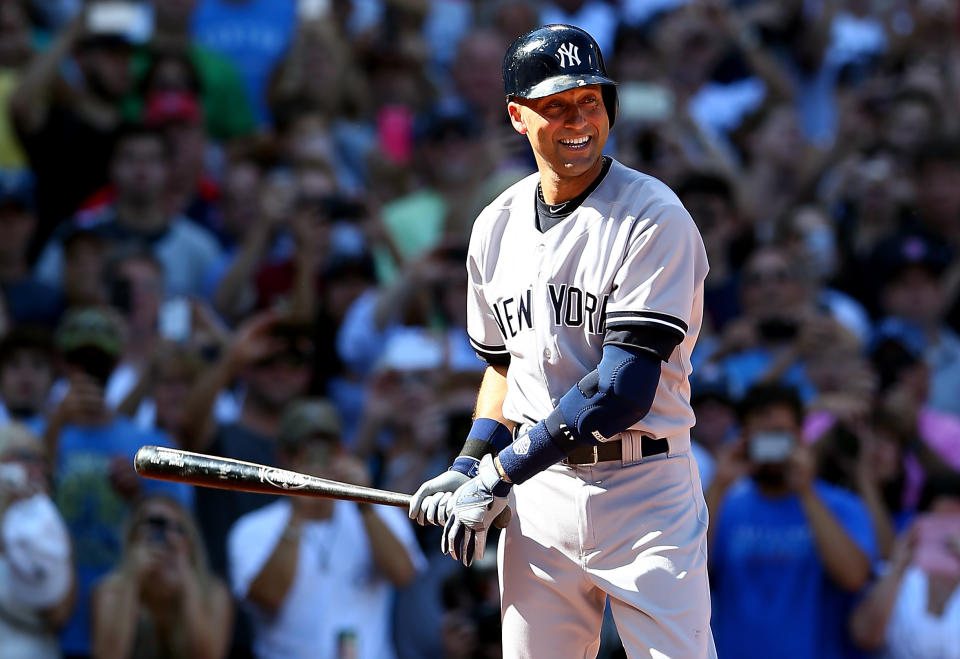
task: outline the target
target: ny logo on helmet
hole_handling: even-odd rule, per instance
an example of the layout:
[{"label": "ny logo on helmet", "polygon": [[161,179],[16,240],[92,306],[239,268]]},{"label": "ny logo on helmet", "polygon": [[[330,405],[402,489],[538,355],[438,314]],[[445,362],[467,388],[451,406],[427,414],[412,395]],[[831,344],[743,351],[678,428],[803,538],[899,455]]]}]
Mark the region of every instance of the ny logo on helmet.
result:
[{"label": "ny logo on helmet", "polygon": [[560,62],[561,69],[567,66],[578,65],[582,62],[581,61],[578,54],[578,47],[569,42],[560,46],[557,52],[557,56]]}]

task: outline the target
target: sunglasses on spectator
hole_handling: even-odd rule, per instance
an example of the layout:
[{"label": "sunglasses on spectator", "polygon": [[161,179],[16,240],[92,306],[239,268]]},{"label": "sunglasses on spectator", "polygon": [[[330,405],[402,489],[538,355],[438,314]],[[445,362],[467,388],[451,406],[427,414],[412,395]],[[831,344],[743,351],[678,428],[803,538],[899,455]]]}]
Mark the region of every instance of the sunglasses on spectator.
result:
[{"label": "sunglasses on spectator", "polygon": [[302,367],[311,363],[313,359],[313,354],[300,351],[285,351],[265,358],[257,362],[256,366],[262,368],[268,368],[281,365],[286,366]]},{"label": "sunglasses on spectator", "polygon": [[314,433],[309,437],[304,439],[302,456],[305,461],[314,464],[326,465],[329,461],[335,449],[335,442],[339,440],[338,437],[320,433]]},{"label": "sunglasses on spectator", "polygon": [[754,285],[766,283],[783,283],[791,279],[791,274],[786,268],[779,269],[745,271],[744,275],[744,282],[750,285]]},{"label": "sunglasses on spectator", "polygon": [[140,522],[140,526],[148,528],[152,535],[164,535],[171,531],[181,536],[186,536],[186,527],[179,521],[163,515],[153,514],[146,517]]}]

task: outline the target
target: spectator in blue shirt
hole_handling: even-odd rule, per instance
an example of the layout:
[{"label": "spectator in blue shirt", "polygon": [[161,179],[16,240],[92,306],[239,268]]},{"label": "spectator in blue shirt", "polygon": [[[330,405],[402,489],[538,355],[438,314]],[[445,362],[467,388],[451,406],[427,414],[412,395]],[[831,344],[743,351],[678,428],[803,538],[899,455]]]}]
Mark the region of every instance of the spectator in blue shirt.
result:
[{"label": "spectator in blue shirt", "polygon": [[188,507],[192,507],[192,489],[186,484],[140,479],[132,468],[133,455],[144,444],[172,445],[165,434],[139,429],[131,420],[111,415],[104,401],[104,386],[121,353],[121,331],[119,321],[107,312],[92,307],[69,312],[57,329],[55,339],[64,361],[70,390],[50,417],[45,436],[53,465],[55,501],[69,529],[73,543],[78,576],[77,605],[61,636],[64,654],[86,655],[90,654],[90,598],[94,582],[119,564],[122,553],[124,525],[132,504],[139,495],[167,494]]},{"label": "spectator in blue shirt", "polygon": [[266,100],[266,89],[271,74],[291,45],[297,25],[296,4],[293,0],[200,0],[192,15],[192,33],[197,44],[228,59],[239,72],[257,123],[262,126],[270,121]]},{"label": "spectator in blue shirt", "polygon": [[858,656],[849,642],[845,626],[854,595],[868,582],[875,551],[868,511],[853,493],[817,480],[812,451],[799,440],[804,408],[795,389],[775,384],[764,384],[753,387],[743,398],[739,412],[743,436],[719,458],[715,477],[706,495],[711,517],[710,554],[713,583],[713,627],[719,656],[739,658],[820,659]]}]

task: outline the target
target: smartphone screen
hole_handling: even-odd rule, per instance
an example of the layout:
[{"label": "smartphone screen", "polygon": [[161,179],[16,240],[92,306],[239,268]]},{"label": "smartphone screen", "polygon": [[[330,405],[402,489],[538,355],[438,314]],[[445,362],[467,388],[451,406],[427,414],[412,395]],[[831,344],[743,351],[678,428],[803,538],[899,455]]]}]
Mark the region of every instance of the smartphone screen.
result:
[{"label": "smartphone screen", "polygon": [[318,20],[324,18],[329,12],[331,2],[328,0],[298,0],[297,7],[298,17],[302,20]]},{"label": "smartphone screen", "polygon": [[793,450],[795,443],[794,435],[784,432],[758,432],[751,436],[748,443],[748,450],[750,461],[756,463],[780,463],[786,461]]},{"label": "smartphone screen", "polygon": [[913,556],[913,564],[928,573],[956,577],[960,576],[960,514],[927,514],[917,518],[916,523],[917,542]]},{"label": "smartphone screen", "polygon": [[189,339],[191,331],[191,308],[188,298],[178,297],[166,301],[161,307],[158,318],[159,328],[159,333],[165,338],[175,342],[182,342]]},{"label": "smartphone screen", "polygon": [[87,30],[93,35],[116,35],[125,37],[132,43],[144,43],[151,38],[153,30],[153,19],[152,6],[144,2],[118,1],[93,2],[87,11]]}]

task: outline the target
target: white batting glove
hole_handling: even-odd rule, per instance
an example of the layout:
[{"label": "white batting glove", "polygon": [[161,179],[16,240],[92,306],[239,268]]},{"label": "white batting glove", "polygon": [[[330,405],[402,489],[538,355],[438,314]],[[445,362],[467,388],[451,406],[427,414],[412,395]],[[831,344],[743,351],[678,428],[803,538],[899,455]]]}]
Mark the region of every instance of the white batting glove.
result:
[{"label": "white batting glove", "polygon": [[439,526],[444,525],[447,520],[448,503],[454,491],[471,479],[466,475],[456,470],[449,470],[423,483],[412,497],[409,507],[408,516],[422,526],[429,524]]},{"label": "white batting glove", "polygon": [[452,497],[441,543],[441,551],[469,567],[475,558],[480,559],[484,556],[487,532],[494,520],[507,506],[507,496],[510,485],[502,480],[493,462],[493,456],[487,454],[480,462],[478,475],[459,487]]}]

